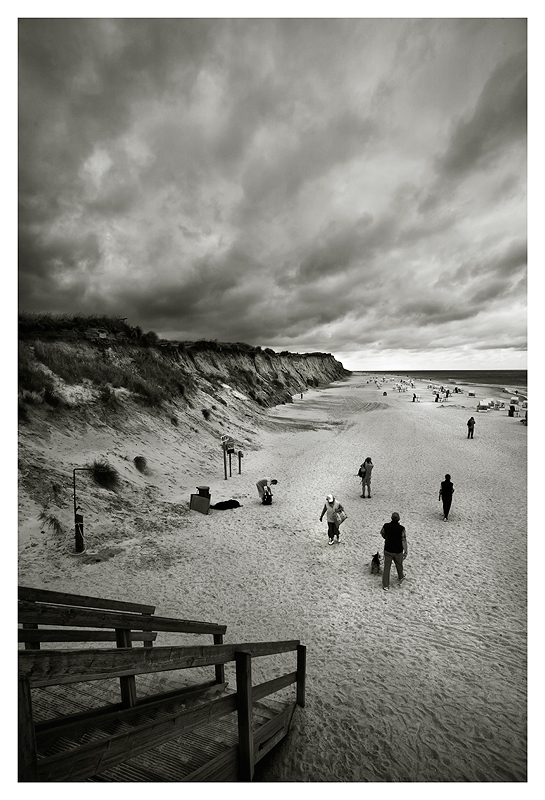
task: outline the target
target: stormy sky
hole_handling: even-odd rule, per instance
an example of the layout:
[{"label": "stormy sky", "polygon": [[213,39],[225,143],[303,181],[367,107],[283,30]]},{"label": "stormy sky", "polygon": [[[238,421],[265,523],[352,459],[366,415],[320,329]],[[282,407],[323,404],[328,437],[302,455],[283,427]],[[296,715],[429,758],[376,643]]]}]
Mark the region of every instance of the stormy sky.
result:
[{"label": "stormy sky", "polygon": [[350,369],[526,368],[526,20],[513,18],[309,19],[85,19],[20,19],[19,24],[19,307],[21,311],[112,315],[168,338],[241,341],[278,350],[331,352]]}]

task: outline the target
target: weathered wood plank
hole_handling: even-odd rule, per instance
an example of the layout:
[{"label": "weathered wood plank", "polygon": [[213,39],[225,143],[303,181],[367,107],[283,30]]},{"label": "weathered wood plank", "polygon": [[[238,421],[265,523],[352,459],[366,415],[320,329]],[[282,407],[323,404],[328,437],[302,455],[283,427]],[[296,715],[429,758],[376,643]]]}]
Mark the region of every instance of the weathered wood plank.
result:
[{"label": "weathered wood plank", "polygon": [[87,744],[40,760],[38,766],[39,781],[70,781],[81,780],[99,773],[196,727],[209,722],[213,719],[236,711],[236,695],[230,695],[212,701],[194,709],[176,712],[169,717],[140,726],[128,733],[111,736],[105,739]]},{"label": "weathered wood plank", "polygon": [[[32,650],[40,650],[40,645],[39,640],[34,640],[25,640],[25,649]],[[32,633],[38,630],[38,625],[34,623],[25,623],[23,626],[24,631]]]},{"label": "weathered wood plank", "polygon": [[[216,683],[220,684],[225,682],[225,669],[223,664],[219,664],[215,666]],[[213,639],[214,645],[219,645],[223,644],[223,634],[214,634]]]},{"label": "weathered wood plank", "polygon": [[[121,701],[124,708],[129,708],[135,706],[137,701],[135,674],[122,676],[120,679]],[[116,639],[118,648],[128,648],[132,647],[130,632],[124,629],[115,629]]]},{"label": "weathered wood plank", "polygon": [[296,703],[292,702],[274,717],[259,727],[254,733],[254,741],[256,758],[260,748],[263,749],[263,745],[280,730],[285,729],[287,733]]},{"label": "weathered wood plank", "polygon": [[238,745],[227,748],[226,751],[200,767],[187,776],[180,779],[181,782],[217,782],[234,781],[238,780]]},{"label": "weathered wood plank", "polygon": [[20,601],[18,611],[19,623],[37,623],[35,624],[119,629],[160,631],[211,634],[224,634],[227,626],[212,623],[127,613],[103,610],[68,607]]},{"label": "weathered wood plank", "polygon": [[24,601],[41,602],[75,606],[81,606],[91,608],[98,608],[147,614],[154,614],[155,610],[155,606],[124,601],[92,597],[88,596],[27,587],[19,587],[18,588],[18,599]]},{"label": "weathered wood plank", "polygon": [[[18,643],[47,642],[115,642],[116,638],[115,631],[104,630],[96,631],[81,629],[70,630],[66,629],[59,629],[55,630],[45,629],[30,630],[18,629]],[[149,631],[130,632],[132,641],[155,641],[158,633]]]},{"label": "weathered wood plank", "polygon": [[253,777],[254,765],[254,746],[252,728],[252,687],[251,666],[252,658],[250,652],[240,651],[235,652],[236,670],[237,698],[239,753],[239,773],[241,781],[251,781]]},{"label": "weathered wood plank", "polygon": [[178,647],[133,648],[69,650],[23,651],[19,652],[19,676],[29,679],[32,687],[64,684],[134,674],[140,674],[210,665],[221,664],[234,660],[234,653],[242,648],[256,657],[296,650],[300,640],[291,641],[202,646]]},{"label": "weathered wood plank", "polygon": [[19,782],[38,782],[37,758],[35,736],[32,715],[32,705],[30,687],[28,681],[20,679],[18,683],[18,778]]},{"label": "weathered wood plank", "polygon": [[66,717],[56,718],[35,725],[36,745],[38,751],[43,751],[61,736],[68,739],[79,738],[89,731],[96,728],[105,728],[113,722],[121,723],[126,722],[130,724],[144,712],[152,714],[179,703],[201,696],[211,688],[218,686],[213,680],[202,684],[164,693],[139,700],[134,708],[122,709],[120,704],[107,708],[90,710]]},{"label": "weathered wood plank", "polygon": [[297,648],[297,689],[296,702],[301,707],[305,706],[306,669],[306,646],[299,644]]},{"label": "weathered wood plank", "polygon": [[257,732],[254,742],[255,763],[257,763],[285,737],[289,733],[289,729],[295,703],[288,707],[275,718],[260,728]]},{"label": "weathered wood plank", "polygon": [[288,686],[296,682],[297,678],[297,672],[295,671],[278,677],[253,687],[252,692],[252,701],[255,702]]}]

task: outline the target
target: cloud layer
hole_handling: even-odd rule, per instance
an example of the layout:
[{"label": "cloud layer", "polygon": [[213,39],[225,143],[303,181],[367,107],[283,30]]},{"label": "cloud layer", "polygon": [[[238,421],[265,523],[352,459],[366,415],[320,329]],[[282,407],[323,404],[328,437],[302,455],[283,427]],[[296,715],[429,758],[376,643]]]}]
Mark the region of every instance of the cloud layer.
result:
[{"label": "cloud layer", "polygon": [[240,341],[281,349],[331,351],[350,368],[457,367],[525,368],[526,335],[526,24],[518,19],[303,19],[299,20],[25,19],[19,21],[20,197],[19,297],[22,310],[112,314],[171,338]]}]

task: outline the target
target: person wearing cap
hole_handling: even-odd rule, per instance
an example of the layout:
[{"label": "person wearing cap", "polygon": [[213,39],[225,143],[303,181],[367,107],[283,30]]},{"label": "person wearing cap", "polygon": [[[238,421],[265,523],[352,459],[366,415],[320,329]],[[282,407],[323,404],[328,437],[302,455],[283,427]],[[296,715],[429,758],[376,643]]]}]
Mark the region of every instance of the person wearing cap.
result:
[{"label": "person wearing cap", "polygon": [[321,522],[325,513],[328,525],[328,544],[333,545],[335,538],[338,543],[339,541],[339,528],[336,521],[336,512],[343,510],[342,506],[335,498],[334,494],[328,494],[320,517]]},{"label": "person wearing cap", "polygon": [[263,500],[264,494],[266,492],[272,494],[271,485],[275,485],[279,482],[275,479],[265,478],[256,483],[257,488],[260,500]]},{"label": "person wearing cap", "polygon": [[390,572],[392,561],[395,563],[400,584],[404,579],[403,561],[407,557],[408,552],[405,527],[400,524],[400,516],[398,512],[393,512],[391,516],[391,522],[384,524],[380,532],[385,541],[384,546],[384,560],[382,584],[385,591],[389,591],[389,584]]}]

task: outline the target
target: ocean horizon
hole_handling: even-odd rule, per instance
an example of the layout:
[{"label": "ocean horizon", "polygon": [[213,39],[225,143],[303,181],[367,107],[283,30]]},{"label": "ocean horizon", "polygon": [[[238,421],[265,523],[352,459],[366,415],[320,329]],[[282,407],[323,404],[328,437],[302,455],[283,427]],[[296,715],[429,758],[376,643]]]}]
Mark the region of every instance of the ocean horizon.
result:
[{"label": "ocean horizon", "polygon": [[527,388],[527,370],[442,370],[433,369],[425,370],[353,370],[353,374],[374,375],[384,375],[399,376],[442,383],[462,385],[466,384],[489,385],[520,389]]}]

